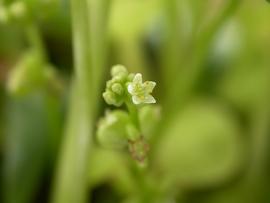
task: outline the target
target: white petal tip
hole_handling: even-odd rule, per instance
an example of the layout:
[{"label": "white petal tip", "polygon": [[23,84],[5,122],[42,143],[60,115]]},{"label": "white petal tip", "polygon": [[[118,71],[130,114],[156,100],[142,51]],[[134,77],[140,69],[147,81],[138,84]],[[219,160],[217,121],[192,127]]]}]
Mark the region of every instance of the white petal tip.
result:
[{"label": "white petal tip", "polygon": [[135,74],[133,81],[133,82],[138,83],[142,83],[142,74],[140,73],[136,73],[138,74]]},{"label": "white petal tip", "polygon": [[151,104],[152,103],[156,103],[156,101],[154,97],[150,95],[146,97],[144,103]]}]

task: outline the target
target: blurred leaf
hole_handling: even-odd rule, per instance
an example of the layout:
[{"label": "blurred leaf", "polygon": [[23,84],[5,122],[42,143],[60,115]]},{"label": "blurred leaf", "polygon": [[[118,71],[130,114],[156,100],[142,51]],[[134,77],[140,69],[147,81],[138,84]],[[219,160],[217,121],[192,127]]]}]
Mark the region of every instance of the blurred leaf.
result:
[{"label": "blurred leaf", "polygon": [[262,102],[264,102],[265,98],[268,94],[269,72],[268,68],[254,67],[245,67],[243,68],[236,68],[229,72],[224,79],[221,84],[220,89],[222,95],[242,110],[251,110],[260,106]]},{"label": "blurred leaf", "polygon": [[90,156],[90,161],[91,165],[89,165],[89,173],[90,187],[94,187],[99,185],[103,183],[107,183],[111,184],[117,188],[119,192],[124,193],[129,193],[133,191],[135,186],[130,171],[129,172],[127,157],[123,154],[110,150],[94,148]]},{"label": "blurred leaf", "polygon": [[209,102],[197,102],[190,105],[180,114],[176,118],[170,125],[163,137],[160,141],[156,158],[158,163],[157,167],[172,181],[186,187],[203,187],[217,184],[226,180],[236,172],[241,164],[242,160],[242,155],[243,144],[240,138],[239,129],[237,122],[230,113],[226,112],[226,110],[216,104]]},{"label": "blurred leaf", "polygon": [[97,133],[97,138],[100,144],[104,147],[114,149],[121,149],[127,147],[128,143],[128,134],[126,128],[127,125],[131,122],[128,114],[124,111],[118,110],[114,110],[116,111],[107,112],[103,118],[99,121]]},{"label": "blurred leaf", "polygon": [[44,62],[37,52],[33,51],[29,51],[24,54],[18,62],[12,69],[9,74],[8,82],[7,83],[7,87],[9,92],[14,95],[25,95],[31,92],[37,91],[37,90],[41,91],[42,86],[43,88],[48,80],[49,75],[52,75],[52,69],[48,65],[44,64]]},{"label": "blurred leaf", "polygon": [[153,139],[155,136],[156,130],[161,120],[161,107],[156,105],[150,105],[142,107],[139,112],[139,117],[141,129],[144,136],[149,140]]},{"label": "blurred leaf", "polygon": [[153,20],[158,13],[160,6],[160,1],[154,0],[139,1],[121,0],[116,0],[112,5],[112,9],[110,17],[110,31],[112,36],[118,39],[131,39],[136,38],[140,35],[142,35],[142,32],[146,30],[147,26],[149,26],[153,21]]},{"label": "blurred leaf", "polygon": [[0,57],[10,57],[10,61],[11,59],[13,61],[14,59],[19,53],[22,49],[23,45],[20,34],[21,34],[18,28],[16,27],[0,25],[0,44],[1,42],[0,51]]},{"label": "blurred leaf", "polygon": [[31,95],[33,96],[26,97],[20,100],[12,100],[7,107],[7,123],[5,139],[4,166],[4,199],[6,203],[29,203],[34,197],[38,189],[43,170],[48,157],[47,157],[49,141],[48,138],[48,127],[46,117],[46,112],[47,110],[44,101],[44,97],[41,95]]},{"label": "blurred leaf", "polygon": [[115,46],[115,51],[113,51],[117,53],[116,62],[123,64],[128,67],[131,72],[140,72],[147,76],[149,75],[148,73],[147,64],[143,47],[143,39],[144,35],[149,29],[156,21],[161,7],[159,0],[132,1],[128,0],[116,0],[112,5],[110,14],[109,19],[109,34],[112,38]]}]

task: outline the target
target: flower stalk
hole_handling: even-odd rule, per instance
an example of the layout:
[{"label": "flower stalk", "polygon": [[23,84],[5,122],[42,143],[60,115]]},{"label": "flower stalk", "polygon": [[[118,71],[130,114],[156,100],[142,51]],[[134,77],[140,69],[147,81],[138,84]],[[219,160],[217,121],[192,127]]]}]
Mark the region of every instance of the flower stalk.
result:
[{"label": "flower stalk", "polygon": [[[139,73],[135,74],[129,73],[125,67],[121,65],[115,65],[111,71],[112,79],[107,82],[105,91],[103,94],[104,99],[109,105],[113,105],[119,107],[124,104],[127,106],[128,114],[122,110],[122,114],[126,114],[129,116],[124,125],[121,125],[116,128],[114,127],[115,132],[114,136],[118,136],[118,139],[127,140],[118,143],[127,143],[123,147],[127,146],[133,159],[137,161],[140,165],[145,165],[147,154],[149,147],[145,137],[142,132],[141,125],[139,117],[140,108],[145,105],[149,104],[156,103],[155,99],[151,94],[156,84],[156,83],[152,81],[142,82],[142,75]],[[116,124],[120,122],[121,118],[112,111],[103,118],[103,120],[98,127],[98,136],[99,140],[102,145],[107,145],[107,140],[106,136],[111,136],[107,131],[112,131],[112,126],[116,126]],[[114,114],[115,115],[113,123],[108,117]],[[108,122],[104,122],[105,119]]]}]

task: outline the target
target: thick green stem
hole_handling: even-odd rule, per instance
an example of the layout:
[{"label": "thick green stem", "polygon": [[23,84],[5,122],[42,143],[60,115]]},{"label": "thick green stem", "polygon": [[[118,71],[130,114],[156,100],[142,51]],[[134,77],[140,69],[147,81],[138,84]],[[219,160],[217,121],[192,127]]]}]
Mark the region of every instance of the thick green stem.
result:
[{"label": "thick green stem", "polygon": [[[89,47],[90,61],[91,68],[92,82],[92,88],[93,98],[96,98],[97,103],[101,97],[100,91],[103,84],[101,84],[104,74],[105,67],[108,66],[106,58],[108,46],[107,28],[108,30],[107,22],[109,10],[110,2],[109,0],[86,0],[86,4],[88,13],[88,27],[91,32],[89,32],[89,44],[85,45]],[[98,108],[94,108],[94,114],[98,114],[97,113]],[[99,104],[95,103],[94,106]]]},{"label": "thick green stem", "polygon": [[133,123],[140,132],[140,126],[139,122],[138,109],[134,104],[128,101],[127,103],[126,101],[126,105],[130,115],[130,117]]},{"label": "thick green stem", "polygon": [[91,144],[91,138],[93,122],[91,114],[91,93],[92,81],[90,75],[89,47],[89,33],[87,19],[86,1],[81,0],[73,0],[71,3],[73,42],[75,63],[75,79],[73,82],[73,87],[72,91],[69,116],[65,135],[59,162],[54,191],[53,202],[56,203],[61,203],[86,202],[87,192],[87,177],[88,155]]},{"label": "thick green stem", "polygon": [[89,152],[91,148],[92,142],[94,123],[98,108],[99,94],[99,84],[106,62],[105,58],[106,50],[105,27],[106,15],[107,9],[105,9],[107,0],[71,0],[72,27],[73,37],[73,43],[75,63],[75,77],[73,83],[69,116],[67,126],[61,153],[57,172],[53,198],[53,203],[82,203],[87,201],[88,178],[87,174],[89,163]]},{"label": "thick green stem", "polygon": [[181,20],[183,20],[181,15],[181,11],[182,1],[172,0],[160,0],[163,2],[165,11],[166,27],[165,40],[161,51],[162,57],[161,56],[162,75],[162,79],[164,88],[163,93],[164,91],[164,98],[170,97],[171,93],[171,87],[174,82],[173,78],[177,75],[180,69],[182,69],[181,64],[182,46],[183,44],[182,33]]}]

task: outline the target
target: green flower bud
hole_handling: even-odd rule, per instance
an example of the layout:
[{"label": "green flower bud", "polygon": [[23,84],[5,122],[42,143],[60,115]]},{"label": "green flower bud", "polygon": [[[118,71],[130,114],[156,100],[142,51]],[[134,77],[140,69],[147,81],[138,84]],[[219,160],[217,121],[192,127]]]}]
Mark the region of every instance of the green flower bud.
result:
[{"label": "green flower bud", "polygon": [[121,74],[114,76],[112,79],[113,82],[115,83],[115,82],[124,84],[127,80],[127,76],[122,74]]},{"label": "green flower bud", "polygon": [[107,104],[112,105],[114,105],[118,107],[122,105],[123,104],[123,100],[120,96],[113,92],[109,90],[107,90],[107,91],[103,93],[103,97]]},{"label": "green flower bud", "polygon": [[122,65],[116,65],[112,67],[111,72],[112,77],[114,77],[120,75],[127,76],[128,74],[128,72],[126,68]]},{"label": "green flower bud", "polygon": [[117,94],[120,95],[122,95],[124,92],[124,90],[121,84],[117,83],[114,83],[112,86],[112,91]]},{"label": "green flower bud", "polygon": [[98,125],[97,136],[98,142],[103,146],[108,148],[121,149],[127,146],[128,142],[128,135],[125,126],[127,126],[130,122],[129,116],[126,112],[119,110],[115,110],[117,111],[107,112],[105,116],[105,117],[101,119]]},{"label": "green flower bud", "polygon": [[111,86],[112,86],[114,82],[111,80],[110,80],[106,82],[106,88],[111,88]]},{"label": "green flower bud", "polygon": [[133,80],[135,76],[135,74],[134,73],[130,73],[128,76],[127,80],[130,82],[133,81]]},{"label": "green flower bud", "polygon": [[112,105],[113,104],[116,102],[115,99],[115,94],[112,92],[107,91],[103,93],[103,97],[106,102],[107,103]]},{"label": "green flower bud", "polygon": [[128,73],[125,67],[121,65],[117,65],[113,67],[111,72],[112,78],[111,80],[107,81],[106,86],[106,90],[103,94],[103,96],[107,104],[108,103],[110,105],[121,106],[124,102],[127,96],[126,93],[126,84],[128,81]]}]

